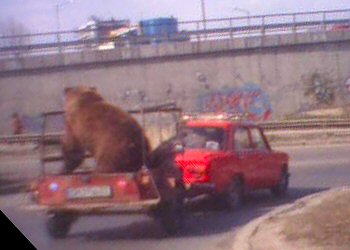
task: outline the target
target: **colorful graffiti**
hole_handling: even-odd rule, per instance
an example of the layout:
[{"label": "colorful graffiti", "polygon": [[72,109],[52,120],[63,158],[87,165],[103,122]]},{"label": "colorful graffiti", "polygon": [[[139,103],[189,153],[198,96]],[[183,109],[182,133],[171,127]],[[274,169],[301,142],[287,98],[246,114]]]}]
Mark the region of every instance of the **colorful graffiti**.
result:
[{"label": "colorful graffiti", "polygon": [[315,100],[317,104],[323,104],[330,105],[334,104],[335,100],[335,87],[336,83],[335,82],[330,76],[328,73],[314,73],[304,79],[306,85],[305,96],[310,96]]},{"label": "colorful graffiti", "polygon": [[233,113],[239,113],[243,114],[247,116],[249,120],[256,121],[264,121],[272,119],[272,109],[269,97],[267,93],[262,90],[259,86],[253,83],[247,83],[242,87],[230,88],[216,91],[212,91],[206,94],[199,96],[197,102],[198,107],[200,112],[213,112],[218,113],[222,112]]},{"label": "colorful graffiti", "polygon": [[350,94],[350,78],[347,78],[345,82],[345,87],[346,89],[348,94]]}]

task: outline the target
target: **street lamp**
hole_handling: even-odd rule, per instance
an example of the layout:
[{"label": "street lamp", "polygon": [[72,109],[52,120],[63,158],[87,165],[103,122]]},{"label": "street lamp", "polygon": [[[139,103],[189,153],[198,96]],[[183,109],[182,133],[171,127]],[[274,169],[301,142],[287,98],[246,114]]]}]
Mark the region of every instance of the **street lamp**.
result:
[{"label": "street lamp", "polygon": [[60,53],[62,49],[61,46],[61,40],[60,33],[59,33],[61,28],[60,27],[60,8],[68,4],[70,4],[74,2],[74,0],[70,0],[61,3],[57,3],[55,6],[56,17],[57,33],[57,41],[59,49],[59,51]]},{"label": "street lamp", "polygon": [[205,4],[205,0],[201,0],[202,17],[203,21],[203,27],[205,31],[206,29],[206,13]]},{"label": "street lamp", "polygon": [[247,23],[249,27],[250,25],[250,12],[249,10],[237,7],[234,7],[233,10],[236,11],[245,13],[247,17]]}]

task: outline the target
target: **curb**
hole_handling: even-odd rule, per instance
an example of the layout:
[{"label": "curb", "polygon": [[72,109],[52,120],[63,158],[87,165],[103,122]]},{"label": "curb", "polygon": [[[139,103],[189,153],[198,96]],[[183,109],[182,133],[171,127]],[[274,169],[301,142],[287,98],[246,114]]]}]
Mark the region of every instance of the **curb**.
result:
[{"label": "curb", "polygon": [[251,243],[251,238],[258,230],[261,224],[275,216],[281,215],[290,212],[306,207],[315,197],[325,196],[329,194],[338,192],[345,189],[349,189],[350,187],[345,186],[343,187],[335,188],[306,196],[295,201],[291,204],[283,205],[276,208],[271,211],[265,215],[264,215],[253,220],[238,230],[234,237],[232,250],[254,250]]}]

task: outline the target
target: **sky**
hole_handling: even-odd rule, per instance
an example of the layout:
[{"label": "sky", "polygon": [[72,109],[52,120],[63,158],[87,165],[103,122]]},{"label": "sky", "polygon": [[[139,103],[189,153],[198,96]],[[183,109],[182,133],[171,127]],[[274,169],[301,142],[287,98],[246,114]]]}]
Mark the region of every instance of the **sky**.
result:
[{"label": "sky", "polygon": [[[90,16],[94,15],[104,19],[129,19],[136,24],[139,20],[161,17],[167,17],[174,16],[180,21],[198,20],[202,18],[201,11],[201,0],[0,0],[0,28],[10,20],[22,23],[31,33],[53,31],[57,30],[57,17],[55,8],[58,3],[60,5],[59,12],[61,30],[68,30],[75,29],[85,24]],[[250,11],[250,15],[269,14],[285,12],[296,12],[326,10],[343,9],[350,8],[350,0],[243,0],[205,0],[206,14],[207,18],[220,18],[247,15],[243,12],[235,11],[235,7]]]}]

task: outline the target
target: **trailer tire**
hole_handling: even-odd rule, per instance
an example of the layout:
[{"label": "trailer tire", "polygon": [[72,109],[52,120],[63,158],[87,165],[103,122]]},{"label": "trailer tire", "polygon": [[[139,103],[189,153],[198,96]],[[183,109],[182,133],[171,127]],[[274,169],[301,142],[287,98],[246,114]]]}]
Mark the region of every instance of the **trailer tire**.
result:
[{"label": "trailer tire", "polygon": [[59,239],[65,238],[70,230],[71,226],[75,219],[75,217],[69,214],[63,213],[52,213],[51,215],[50,213],[46,224],[47,230],[49,234],[52,238]]},{"label": "trailer tire", "polygon": [[181,188],[180,189],[182,190],[178,190],[178,194],[174,200],[172,201],[167,201],[160,205],[159,215],[161,223],[167,235],[173,235],[177,233],[184,227],[185,221],[185,211],[184,206],[185,190]]}]

